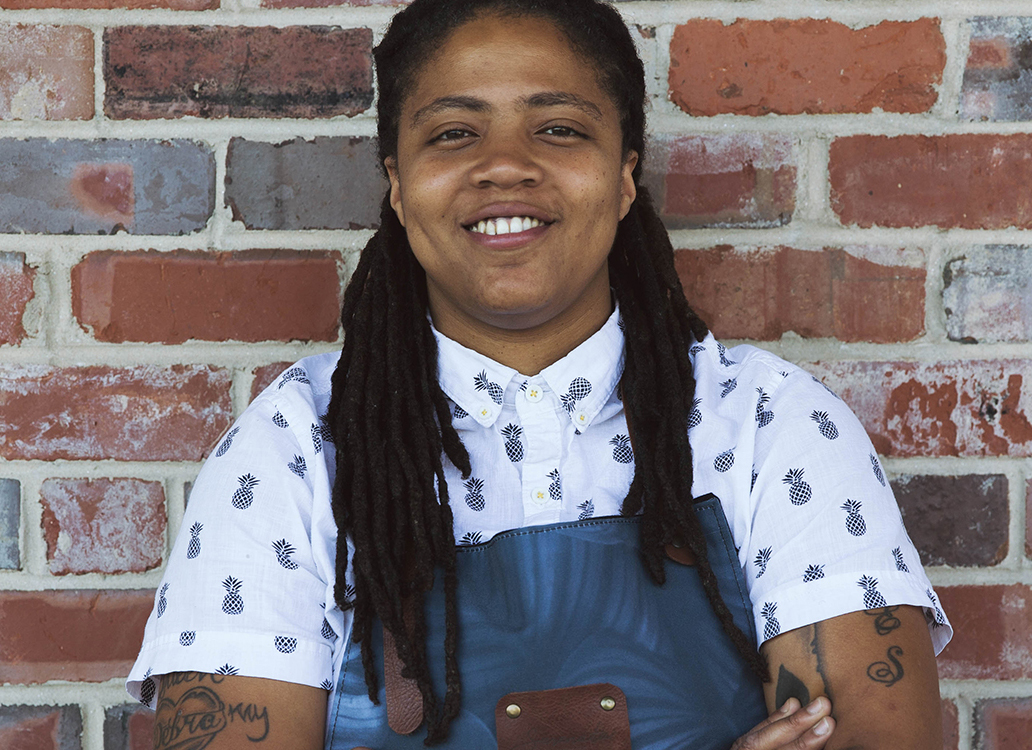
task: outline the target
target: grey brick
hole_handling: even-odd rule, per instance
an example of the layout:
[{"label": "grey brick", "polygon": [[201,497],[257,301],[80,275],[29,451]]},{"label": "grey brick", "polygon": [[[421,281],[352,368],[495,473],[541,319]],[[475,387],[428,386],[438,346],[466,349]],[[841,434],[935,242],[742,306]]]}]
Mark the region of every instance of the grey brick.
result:
[{"label": "grey brick", "polygon": [[968,343],[987,342],[1024,342],[1032,340],[1032,296],[1028,293],[1032,285],[1032,246],[983,246],[970,248],[965,255],[948,261],[944,270],[943,304],[945,309],[947,334],[951,340]]},{"label": "grey brick", "polygon": [[154,723],[154,712],[138,704],[124,704],[108,708],[105,713],[104,728],[104,750],[132,750],[136,748],[151,747]]},{"label": "grey brick", "polygon": [[14,705],[0,707],[0,738],[8,738],[12,745],[5,744],[5,748],[53,748],[57,750],[81,750],[82,718],[77,706],[35,706]]},{"label": "grey brick", "polygon": [[961,96],[961,114],[963,118],[976,121],[1019,121],[1032,119],[1032,17],[981,17],[970,20],[970,53],[963,80]]},{"label": "grey brick", "polygon": [[20,568],[19,532],[20,520],[20,484],[17,480],[0,478],[0,569],[16,570]]}]

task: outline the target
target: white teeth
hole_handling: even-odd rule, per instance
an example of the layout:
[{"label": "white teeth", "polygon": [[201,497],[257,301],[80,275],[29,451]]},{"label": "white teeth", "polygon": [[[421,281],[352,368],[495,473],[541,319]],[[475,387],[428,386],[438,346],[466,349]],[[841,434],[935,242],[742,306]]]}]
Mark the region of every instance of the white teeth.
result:
[{"label": "white teeth", "polygon": [[519,233],[543,225],[541,221],[535,218],[523,216],[525,217],[515,217],[497,218],[482,220],[470,228],[473,232],[490,235],[500,235],[512,233]]}]

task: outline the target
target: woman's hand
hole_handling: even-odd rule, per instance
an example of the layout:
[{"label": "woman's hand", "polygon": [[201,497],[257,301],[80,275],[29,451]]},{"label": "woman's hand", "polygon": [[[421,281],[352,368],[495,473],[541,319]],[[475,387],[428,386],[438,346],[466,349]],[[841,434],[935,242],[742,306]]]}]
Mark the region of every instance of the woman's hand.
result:
[{"label": "woman's hand", "polygon": [[796,698],[789,698],[780,709],[758,724],[734,743],[731,750],[821,750],[833,732],[835,723],[831,715],[831,702],[823,696],[816,699],[803,709]]}]

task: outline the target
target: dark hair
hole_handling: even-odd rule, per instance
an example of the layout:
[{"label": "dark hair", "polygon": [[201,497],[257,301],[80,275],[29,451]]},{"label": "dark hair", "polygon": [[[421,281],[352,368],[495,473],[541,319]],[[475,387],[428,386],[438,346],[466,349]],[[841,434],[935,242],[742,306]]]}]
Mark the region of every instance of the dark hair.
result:
[{"label": "dark hair", "polygon": [[[361,644],[369,697],[375,701],[378,688],[369,635],[376,618],[391,632],[401,659],[421,690],[428,729],[427,745],[444,739],[460,705],[459,665],[457,661],[456,558],[453,522],[442,455],[466,477],[471,471],[469,456],[452,424],[451,406],[437,380],[437,345],[426,316],[426,280],[387,196],[382,203],[380,228],[363,250],[343,301],[344,346],[333,380],[329,419],[337,450],[332,504],[338,528],[336,598],[341,607],[354,607],[353,639]],[[555,24],[577,53],[597,68],[600,84],[620,111],[624,150],[640,154],[634,173],[638,196],[618,228],[609,259],[609,274],[626,329],[626,364],[621,386],[629,429],[634,439],[634,477],[620,512],[629,516],[641,513],[641,557],[654,581],[664,582],[665,545],[679,538],[695,553],[703,587],[727,634],[759,676],[767,680],[766,666],[721,599],[692,506],[693,467],[686,426],[696,391],[689,346],[707,336],[707,326],[688,306],[675,268],[669,237],[640,179],[645,147],[645,88],[643,67],[620,13],[599,0],[417,0],[397,14],[374,52],[378,84],[378,130],[380,159],[396,154],[400,109],[420,71],[457,27],[488,14],[541,17]],[[432,586],[436,569],[444,576],[446,693],[441,707],[432,687],[428,664],[423,596]],[[353,545],[354,599],[344,590],[349,538]]]}]

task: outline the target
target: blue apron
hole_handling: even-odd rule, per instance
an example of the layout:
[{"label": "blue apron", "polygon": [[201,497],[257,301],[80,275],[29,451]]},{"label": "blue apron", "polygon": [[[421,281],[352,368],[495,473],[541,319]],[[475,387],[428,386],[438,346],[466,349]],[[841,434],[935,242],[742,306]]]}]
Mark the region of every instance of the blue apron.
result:
[{"label": "blue apron", "polygon": [[[459,663],[462,680],[462,708],[441,748],[480,750],[495,748],[495,706],[508,693],[612,682],[626,694],[633,750],[703,749],[724,750],[767,715],[761,684],[725,633],[703,591],[696,568],[666,560],[667,583],[658,587],[647,574],[639,555],[639,518],[609,517],[508,531],[484,544],[458,548]],[[376,750],[424,748],[425,725],[409,736],[396,734],[387,725],[380,627],[373,627],[373,647],[380,676],[379,706],[369,701],[358,644],[348,643],[333,705],[326,749],[349,750],[359,745]],[[711,494],[694,505],[706,539],[709,561],[736,624],[755,643],[756,629],[741,567],[719,500]],[[443,589],[439,582],[426,598],[429,656],[437,696],[444,698]]]}]

